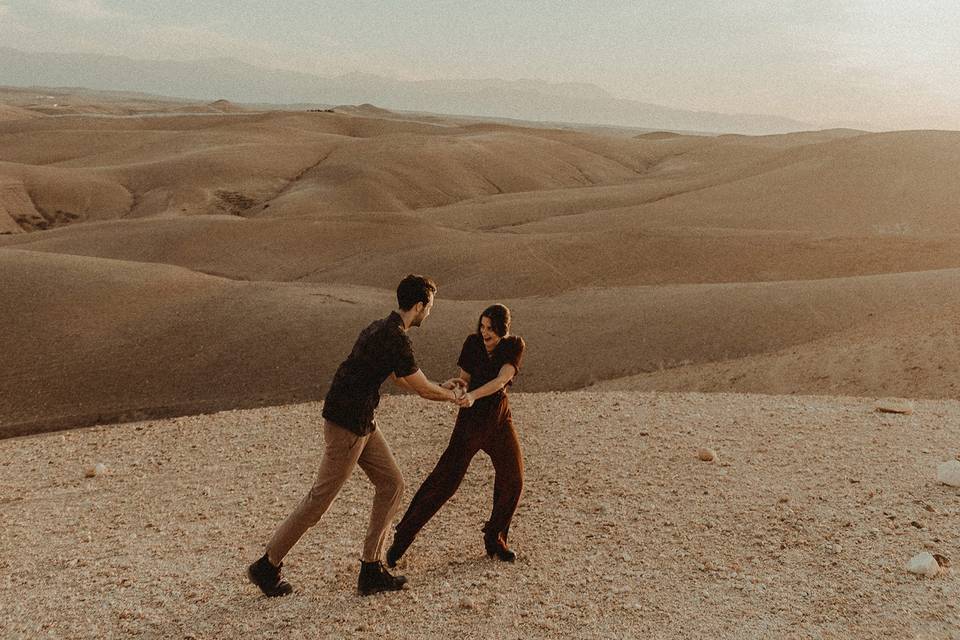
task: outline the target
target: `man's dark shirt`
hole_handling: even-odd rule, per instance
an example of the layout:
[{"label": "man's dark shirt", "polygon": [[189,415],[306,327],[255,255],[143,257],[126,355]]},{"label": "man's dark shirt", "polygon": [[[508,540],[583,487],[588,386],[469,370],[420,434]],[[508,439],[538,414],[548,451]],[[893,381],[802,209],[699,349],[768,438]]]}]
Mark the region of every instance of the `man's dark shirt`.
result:
[{"label": "man's dark shirt", "polygon": [[380,401],[379,388],[391,372],[399,378],[414,374],[418,369],[409,338],[403,330],[403,321],[398,313],[392,312],[387,318],[373,322],[360,333],[349,356],[337,369],[326,397],[322,414],[324,418],[361,436],[375,431],[374,412]]},{"label": "man's dark shirt", "polygon": [[[475,333],[468,336],[463,345],[458,361],[458,366],[471,376],[467,391],[472,391],[491,381],[498,376],[501,368],[507,364],[513,365],[519,374],[526,344],[519,336],[503,337],[491,353],[487,353],[482,337]],[[477,404],[488,404],[499,400],[505,395],[507,386],[512,385],[512,378],[504,388],[496,393],[477,400]]]}]

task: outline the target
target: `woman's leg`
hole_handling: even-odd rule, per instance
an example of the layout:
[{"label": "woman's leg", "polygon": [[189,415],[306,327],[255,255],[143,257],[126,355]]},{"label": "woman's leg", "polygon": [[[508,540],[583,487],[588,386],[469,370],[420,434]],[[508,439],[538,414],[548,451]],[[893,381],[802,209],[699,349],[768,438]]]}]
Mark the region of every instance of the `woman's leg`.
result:
[{"label": "woman's leg", "polygon": [[491,438],[484,449],[490,456],[495,472],[492,513],[484,528],[485,540],[494,541],[501,539],[505,543],[510,524],[522,493],[524,468],[519,441],[511,420],[508,418],[495,437]]},{"label": "woman's leg", "polygon": [[468,422],[459,420],[449,443],[433,470],[424,481],[414,496],[405,514],[397,526],[393,542],[388,554],[388,564],[394,564],[410,545],[422,528],[457,490],[473,457],[480,448],[469,436],[473,428]]}]

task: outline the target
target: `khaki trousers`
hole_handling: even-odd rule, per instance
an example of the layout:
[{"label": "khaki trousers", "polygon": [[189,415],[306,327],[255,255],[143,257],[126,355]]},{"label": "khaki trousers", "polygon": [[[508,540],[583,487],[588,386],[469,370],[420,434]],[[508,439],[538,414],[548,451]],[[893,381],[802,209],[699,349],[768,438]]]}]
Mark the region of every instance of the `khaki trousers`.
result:
[{"label": "khaki trousers", "polygon": [[276,530],[266,549],[270,561],[277,565],[308,529],[316,524],[334,500],[356,465],[361,467],[375,487],[375,494],[362,557],[363,561],[369,562],[381,560],[387,531],[400,503],[404,488],[402,474],[385,439],[378,428],[366,436],[360,436],[327,420],[324,427],[325,449],[315,483],[296,508]]}]

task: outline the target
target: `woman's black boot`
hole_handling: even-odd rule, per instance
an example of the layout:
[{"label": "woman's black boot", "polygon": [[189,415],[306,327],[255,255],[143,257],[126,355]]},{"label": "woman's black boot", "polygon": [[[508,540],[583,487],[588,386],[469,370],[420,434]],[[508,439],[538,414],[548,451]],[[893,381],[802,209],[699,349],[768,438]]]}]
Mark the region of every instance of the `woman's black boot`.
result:
[{"label": "woman's black boot", "polygon": [[495,557],[502,561],[509,562],[515,562],[517,556],[515,552],[508,547],[506,543],[505,537],[502,533],[492,534],[485,531],[484,536],[484,542],[486,553],[488,557]]}]

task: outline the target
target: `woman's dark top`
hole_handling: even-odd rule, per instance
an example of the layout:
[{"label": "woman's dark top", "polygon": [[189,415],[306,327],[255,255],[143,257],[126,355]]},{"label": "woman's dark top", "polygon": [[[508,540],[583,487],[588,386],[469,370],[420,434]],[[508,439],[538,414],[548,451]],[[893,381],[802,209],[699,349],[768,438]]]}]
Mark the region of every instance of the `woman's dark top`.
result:
[{"label": "woman's dark top", "polygon": [[[503,337],[491,353],[487,353],[482,337],[475,333],[468,336],[463,345],[457,365],[471,376],[467,391],[472,391],[495,379],[504,365],[513,364],[518,374],[521,368],[525,347],[523,339],[518,336]],[[494,394],[476,400],[473,407],[478,409],[498,404],[500,400],[505,398],[507,387],[513,383],[511,379],[503,389]]]}]

